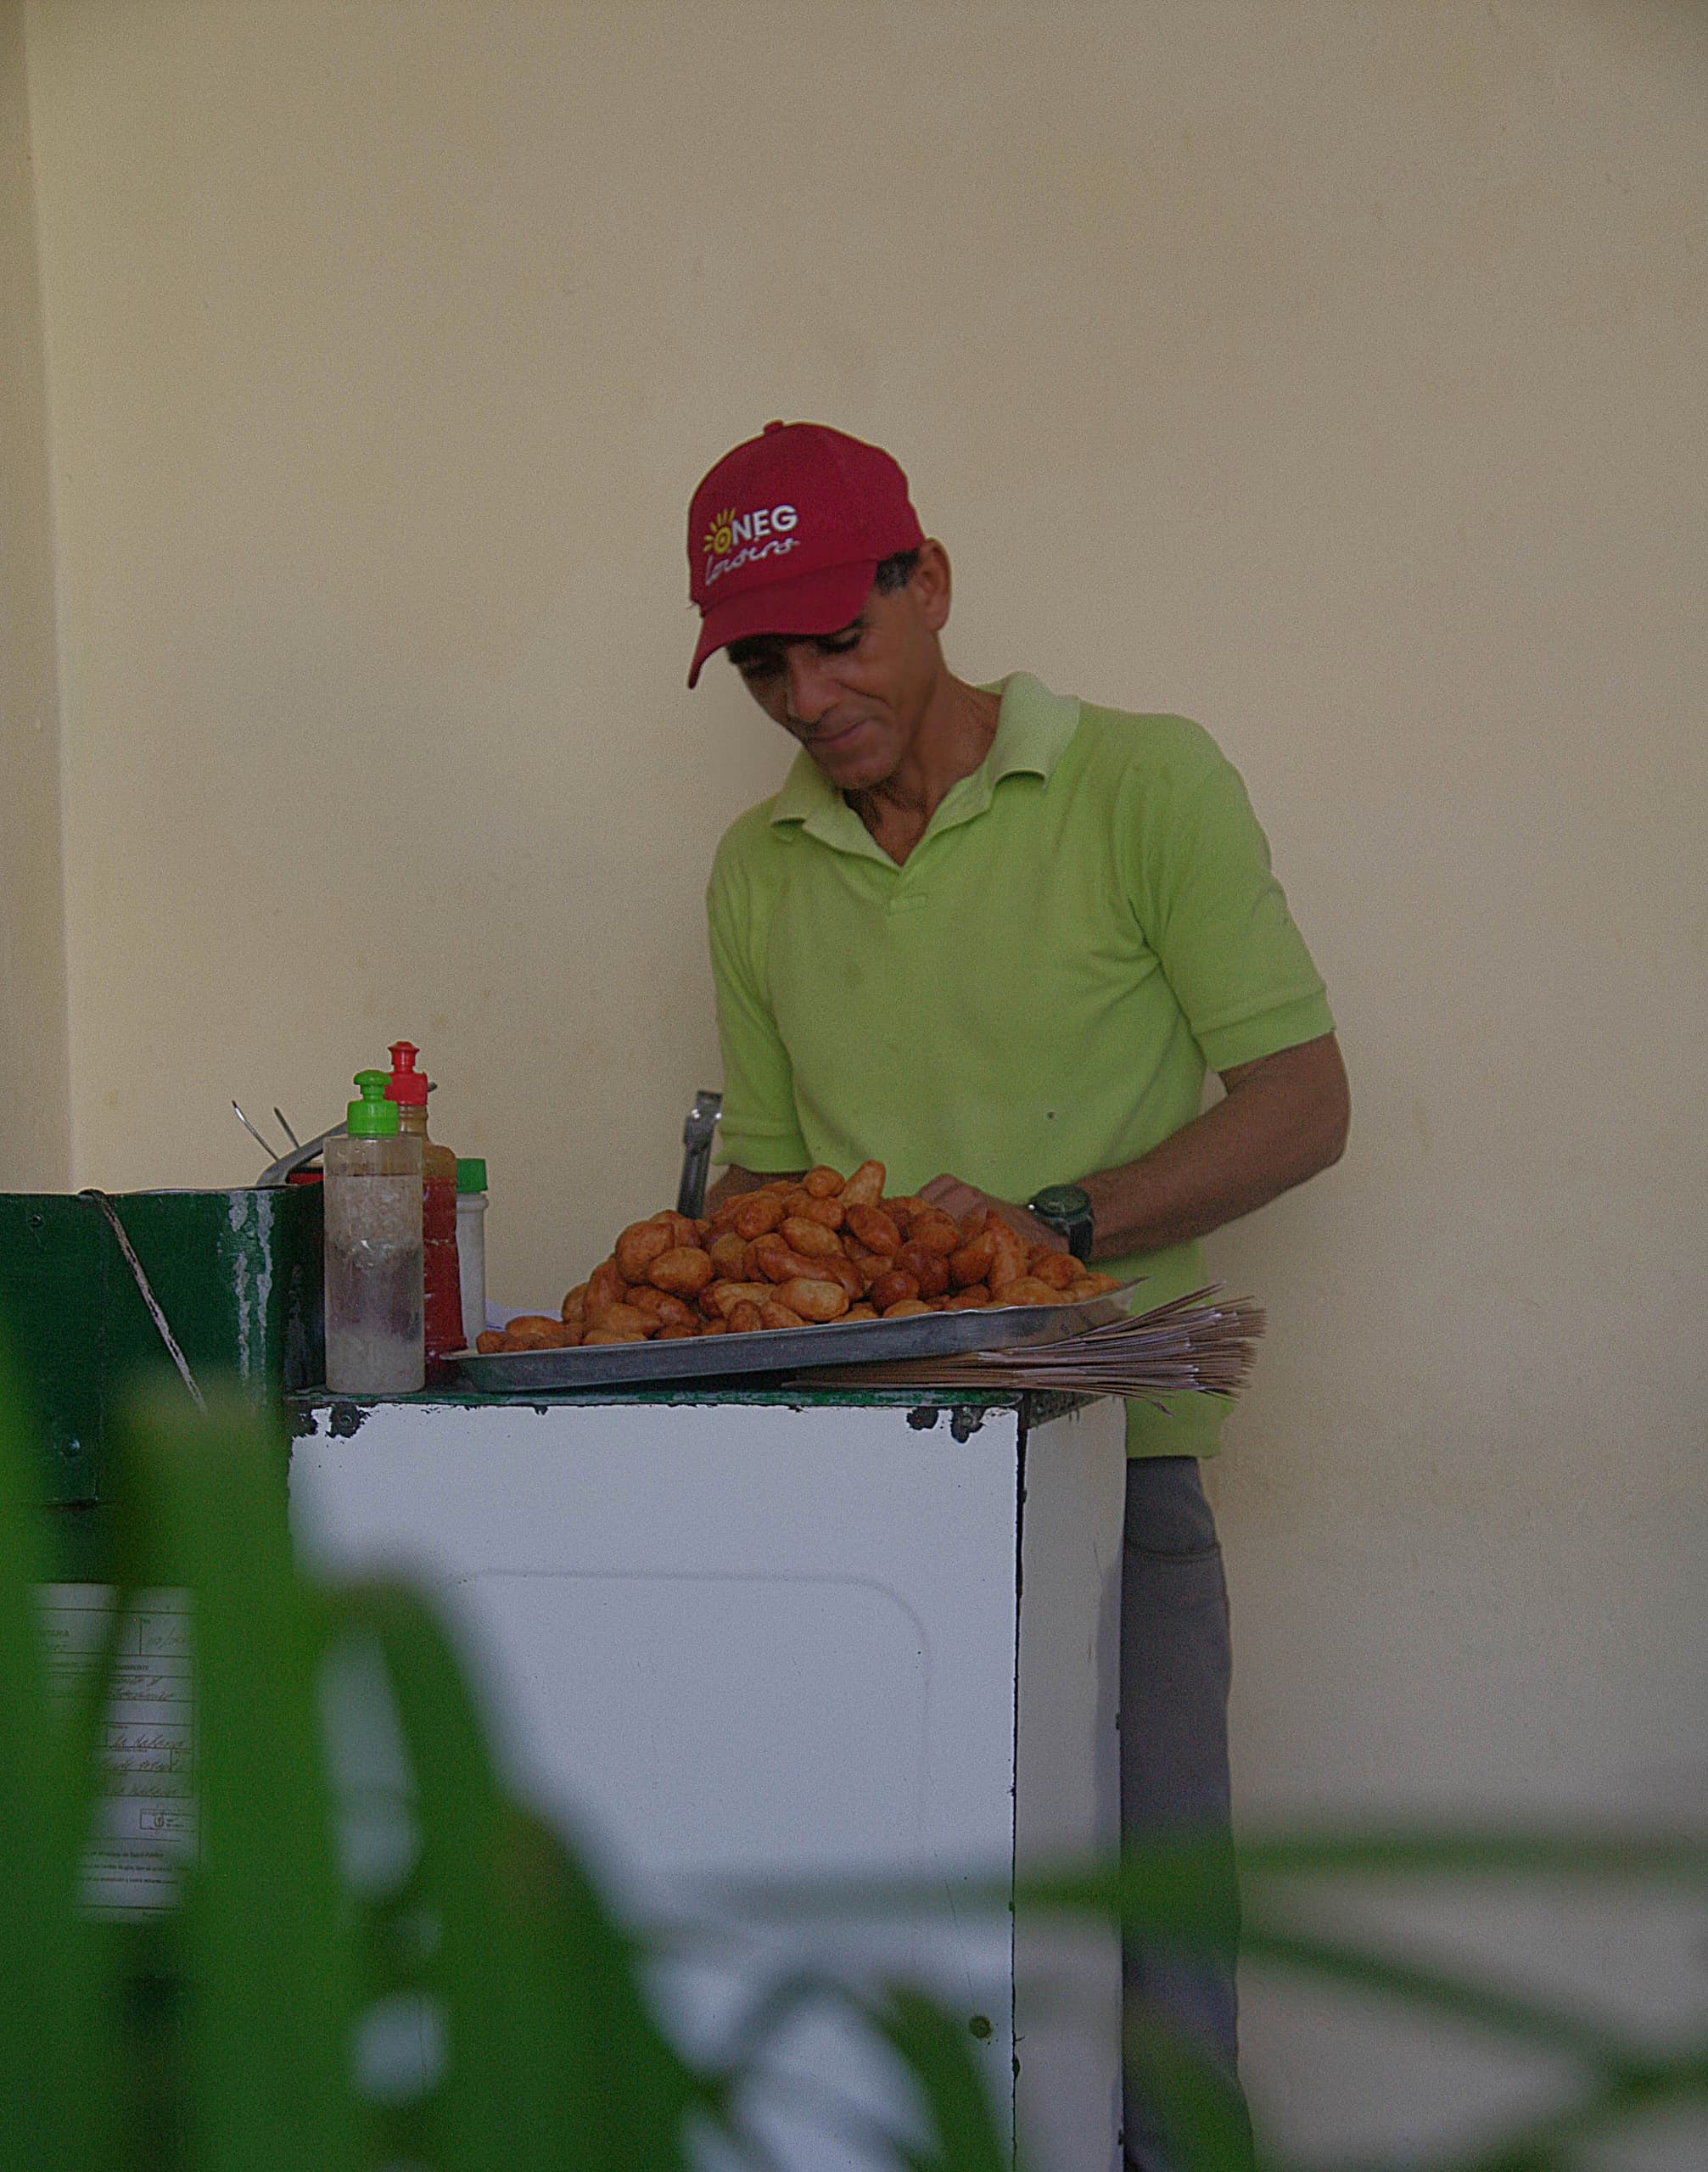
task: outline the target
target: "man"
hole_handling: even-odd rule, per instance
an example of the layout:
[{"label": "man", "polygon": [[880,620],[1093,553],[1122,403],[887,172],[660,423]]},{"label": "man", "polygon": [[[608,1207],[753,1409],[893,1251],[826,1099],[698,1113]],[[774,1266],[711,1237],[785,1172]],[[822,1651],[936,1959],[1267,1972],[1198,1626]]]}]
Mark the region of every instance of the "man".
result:
[{"label": "man", "polygon": [[[1105,1272],[1141,1276],[1146,1307],[1205,1281],[1197,1240],[1335,1162],[1348,1128],[1348,1089],[1321,982],[1291,917],[1239,777],[1199,727],[1179,718],[1129,715],[1056,696],[1022,673],[988,688],[955,677],[940,647],[952,594],[947,554],[919,525],[903,472],[887,452],[821,426],[772,423],[708,472],[690,508],[691,591],[703,621],[689,680],[722,647],[764,713],[801,743],[781,792],[736,821],[720,844],[708,892],[710,938],[724,1061],[721,1197],[790,1171],[883,1159],[895,1193],[919,1193],[956,1215],[988,1203],[1033,1240],[1070,1229]],[[1219,1554],[1196,1460],[1218,1447],[1222,1406],[1191,1395],[1129,1409],[1122,1647],[1122,1816],[1127,1830],[1227,1834],[1227,1615]],[[1146,1998],[1234,2071],[1232,1972],[1128,1952],[1128,2000]],[[1155,2128],[1129,2091],[1127,2161],[1147,2172],[1167,2163]],[[1219,1072],[1225,1096],[1200,1113],[1206,1066]]]}]

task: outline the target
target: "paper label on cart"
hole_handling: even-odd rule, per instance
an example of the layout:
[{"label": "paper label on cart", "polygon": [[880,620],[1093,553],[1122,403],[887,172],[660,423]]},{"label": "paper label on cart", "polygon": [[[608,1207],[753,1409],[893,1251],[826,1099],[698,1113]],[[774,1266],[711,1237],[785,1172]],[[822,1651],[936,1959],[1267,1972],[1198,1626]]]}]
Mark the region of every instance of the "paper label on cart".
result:
[{"label": "paper label on cart", "polygon": [[[84,1904],[97,1913],[161,1911],[176,1902],[182,1866],[196,1857],[197,1813],[193,1789],[195,1712],[189,1596],[182,1591],[156,1589],[143,1592],[126,1609],[120,1623],[109,1698],[95,1741],[103,1779],[82,1881]],[[115,1599],[111,1588],[98,1584],[61,1583],[41,1587],[38,1593],[50,1697],[67,1704],[92,1666],[109,1626]]]}]

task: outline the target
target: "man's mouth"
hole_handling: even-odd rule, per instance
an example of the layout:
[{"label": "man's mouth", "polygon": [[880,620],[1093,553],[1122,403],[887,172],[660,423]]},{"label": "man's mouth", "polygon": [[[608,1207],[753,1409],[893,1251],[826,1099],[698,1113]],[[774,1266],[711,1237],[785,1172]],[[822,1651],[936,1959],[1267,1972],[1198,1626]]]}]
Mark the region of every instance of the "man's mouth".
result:
[{"label": "man's mouth", "polygon": [[865,726],[869,719],[861,718],[831,729],[820,728],[804,741],[809,751],[815,753],[832,749],[848,741]]}]

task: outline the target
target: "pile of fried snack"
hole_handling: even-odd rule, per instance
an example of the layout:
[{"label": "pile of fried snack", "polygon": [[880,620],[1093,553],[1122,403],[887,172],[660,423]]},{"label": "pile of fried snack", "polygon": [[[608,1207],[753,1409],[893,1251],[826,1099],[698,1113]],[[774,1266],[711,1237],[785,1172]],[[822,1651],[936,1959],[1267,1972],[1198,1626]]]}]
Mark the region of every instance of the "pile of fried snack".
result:
[{"label": "pile of fried snack", "polygon": [[477,1338],[482,1353],[705,1336],[991,1307],[1075,1303],[1118,1287],[1110,1277],[1090,1273],[1068,1252],[1028,1241],[988,1208],[957,1219],[916,1196],[884,1198],[885,1165],[865,1162],[847,1180],[826,1166],[725,1201],[711,1218],[696,1220],[667,1210],[624,1229],[610,1256],[564,1297],[561,1318],[525,1314]]}]

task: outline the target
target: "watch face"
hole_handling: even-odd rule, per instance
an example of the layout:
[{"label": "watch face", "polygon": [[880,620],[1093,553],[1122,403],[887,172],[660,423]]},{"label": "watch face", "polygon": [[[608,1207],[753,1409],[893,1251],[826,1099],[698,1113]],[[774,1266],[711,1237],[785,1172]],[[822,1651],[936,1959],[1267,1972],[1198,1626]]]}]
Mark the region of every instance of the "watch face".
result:
[{"label": "watch face", "polygon": [[1030,1211],[1066,1238],[1071,1252],[1082,1262],[1089,1257],[1093,1234],[1093,1219],[1089,1196],[1081,1187],[1069,1184],[1044,1187],[1029,1202]]},{"label": "watch face", "polygon": [[1030,1210],[1043,1218],[1053,1221],[1076,1219],[1090,1212],[1090,1196],[1080,1187],[1071,1184],[1047,1186],[1037,1193],[1030,1202]]}]

